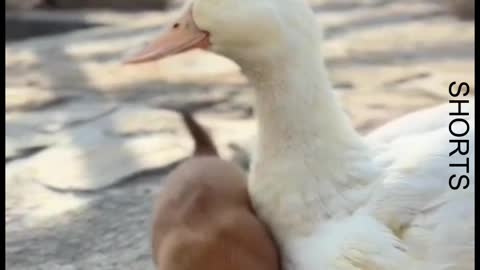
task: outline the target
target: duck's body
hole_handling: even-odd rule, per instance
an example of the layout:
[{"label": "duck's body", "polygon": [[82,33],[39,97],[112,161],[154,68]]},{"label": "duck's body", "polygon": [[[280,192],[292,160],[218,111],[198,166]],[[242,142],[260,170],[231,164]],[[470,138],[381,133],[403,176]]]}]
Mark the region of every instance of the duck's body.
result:
[{"label": "duck's body", "polygon": [[[448,143],[454,137],[449,133],[448,122],[444,125],[433,125],[432,130],[422,130],[383,141],[379,137],[381,130],[371,134],[379,139],[360,138],[350,127],[347,122],[337,118],[333,121],[320,115],[329,113],[315,108],[327,108],[336,104],[335,98],[324,89],[315,89],[316,96],[304,95],[321,103],[308,108],[309,101],[304,100],[295,105],[284,89],[274,87],[257,90],[261,99],[269,90],[272,96],[263,98],[269,105],[258,103],[259,121],[259,134],[258,151],[253,164],[249,188],[257,210],[269,223],[283,247],[287,269],[311,270],[324,269],[473,269],[474,233],[474,167],[470,165],[470,183],[467,189],[452,190],[449,185],[450,175],[457,171],[457,175],[465,175],[464,168],[450,168],[448,164],[463,164],[468,157],[474,165],[473,147],[473,121],[468,137],[471,152],[466,156],[461,155],[449,156],[455,146]],[[344,114],[338,108],[328,110],[337,114]],[[277,90],[284,95],[274,95]]]},{"label": "duck's body", "polygon": [[[410,137],[398,138],[392,145],[367,144],[364,150],[343,151],[345,156],[336,157],[327,151],[322,151],[326,156],[316,158],[325,162],[302,166],[298,164],[308,164],[309,153],[320,153],[307,143],[304,153],[285,152],[282,158],[261,158],[255,162],[250,183],[250,190],[258,211],[272,227],[284,250],[284,262],[288,269],[314,270],[319,269],[432,269],[474,269],[474,167],[470,167],[470,186],[466,189],[452,190],[449,186],[449,176],[455,171],[449,168],[449,163],[465,163],[465,156],[448,157],[453,148],[447,141],[451,138],[447,127],[441,127],[435,131]],[[473,153],[469,153],[470,164],[474,164]],[[470,134],[469,139],[473,150],[474,137]],[[254,180],[261,176],[265,178],[260,181]],[[278,150],[284,143],[278,142]],[[464,174],[459,167],[458,175]]]},{"label": "duck's body", "polygon": [[[470,130],[466,138],[470,141],[470,154],[449,156],[455,146],[448,141],[455,138],[449,131],[449,111],[454,112],[457,105],[443,106],[405,117],[387,125],[385,130],[379,129],[366,138],[360,137],[353,129],[329,85],[322,82],[326,76],[323,68],[313,65],[301,70],[280,71],[275,75],[268,74],[264,76],[258,73],[252,80],[256,85],[259,136],[256,155],[253,162],[249,188],[257,210],[269,223],[283,247],[286,269],[302,270],[336,269],[473,269],[474,207],[474,155],[474,123],[470,121]],[[465,163],[466,158],[470,158],[470,183],[467,189],[452,190],[449,185],[449,176],[457,171],[457,175],[465,175],[464,168],[452,168],[448,165]],[[263,82],[268,78],[283,78],[271,84]],[[473,104],[464,105],[464,111],[473,111]],[[277,70],[273,67],[262,69],[271,72]],[[390,132],[393,126],[397,129],[397,133]]]},{"label": "duck's body", "polygon": [[[448,112],[444,107],[429,110],[415,116],[415,126],[406,118],[372,133],[371,138],[362,138],[354,129],[341,108],[331,87],[318,48],[314,50],[303,48],[289,58],[284,56],[282,65],[262,66],[250,74],[248,66],[240,65],[256,88],[259,136],[250,178],[249,189],[257,210],[272,228],[284,249],[285,267],[295,270],[337,269],[453,269],[473,269],[473,190],[474,172],[471,165],[469,190],[450,190],[449,178],[453,171],[448,164],[465,162],[465,156],[448,157],[454,147],[448,141],[454,139],[448,130]],[[473,124],[471,122],[469,159],[473,165]],[[459,228],[463,226],[458,243],[449,242]],[[423,123],[418,122],[423,114]]]},{"label": "duck's body", "polygon": [[[183,43],[192,48],[205,45],[204,40],[208,39],[208,48],[237,62],[256,89],[256,109],[258,117],[258,140],[249,181],[249,191],[257,212],[272,230],[281,248],[285,270],[453,270],[474,269],[473,258],[473,202],[474,171],[473,148],[474,125],[470,122],[470,154],[449,156],[454,146],[449,144],[448,122],[430,120],[449,117],[448,114],[433,114],[425,120],[432,128],[425,128],[421,125],[405,128],[409,121],[394,124],[395,128],[385,126],[393,132],[379,130],[366,139],[356,132],[341,107],[330,84],[324,63],[314,15],[304,0],[194,0],[191,9],[186,29],[189,39]],[[132,62],[153,60],[186,49],[181,46],[170,48],[171,40],[159,39]],[[460,167],[450,168],[449,163],[463,162],[468,155],[470,159],[469,188],[453,190],[448,186],[451,173],[465,174]]]}]

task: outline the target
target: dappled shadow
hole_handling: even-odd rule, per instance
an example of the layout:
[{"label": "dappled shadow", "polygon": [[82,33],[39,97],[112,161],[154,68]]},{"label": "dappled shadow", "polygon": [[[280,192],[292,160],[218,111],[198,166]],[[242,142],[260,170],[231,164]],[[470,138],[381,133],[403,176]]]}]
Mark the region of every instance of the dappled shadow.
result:
[{"label": "dappled shadow", "polygon": [[[132,192],[128,196],[106,195],[95,199],[85,207],[45,220],[38,228],[20,229],[12,225],[6,227],[6,267],[13,269],[30,269],[35,266],[41,269],[56,269],[54,265],[75,266],[80,266],[93,269],[99,265],[104,265],[103,269],[148,269],[150,265],[149,244],[149,216],[151,212],[151,196],[147,194],[136,194]],[[51,67],[52,61],[34,49],[30,50],[37,58],[39,70],[51,81],[53,89],[68,90],[56,84],[59,74]],[[71,71],[86,82],[84,91],[101,93],[94,86],[89,84],[89,80],[80,67],[71,66]],[[61,130],[71,136],[71,144],[82,151],[82,139],[71,129]],[[122,153],[126,161],[133,164],[137,162],[127,149],[123,148]],[[59,58],[75,64],[67,52],[62,50],[58,52]],[[158,181],[165,172],[152,170],[148,174]],[[88,160],[81,160],[85,163],[83,167],[88,173],[89,168],[96,166]],[[108,257],[114,254],[118,256],[109,260],[98,261],[98,255]],[[104,122],[108,127],[113,128],[114,123]],[[140,171],[136,177],[146,177]],[[70,192],[63,190],[56,190],[57,193]],[[93,181],[95,176],[90,179],[86,177],[85,181]],[[101,94],[95,97],[101,99]]]},{"label": "dappled shadow", "polygon": [[130,191],[105,193],[100,197],[95,197],[85,206],[56,217],[50,217],[39,226],[22,230],[16,230],[11,226],[6,226],[6,253],[6,268],[11,269],[59,269],[56,267],[70,267],[86,269],[146,269],[154,269],[151,261],[149,240],[152,208],[153,203],[152,190],[130,190]]},{"label": "dappled shadow", "polygon": [[357,31],[372,28],[370,27],[377,26],[386,27],[390,25],[396,25],[408,22],[422,21],[428,19],[436,17],[444,16],[447,12],[439,10],[437,11],[429,11],[424,13],[418,14],[411,14],[407,13],[394,15],[385,15],[377,16],[373,15],[366,18],[352,20],[345,24],[337,26],[331,27],[325,29],[325,38],[333,38]]},{"label": "dappled shadow", "polygon": [[[55,68],[53,68],[51,64],[51,59],[45,58],[42,53],[36,53],[38,64],[41,68],[40,70],[44,75],[45,77],[50,78],[51,86],[54,89],[60,89],[63,87],[56,85],[57,80],[62,80],[62,78],[59,78]],[[72,65],[70,68],[73,70],[69,71],[76,74],[80,81],[84,81],[86,87],[85,91],[100,93],[93,85],[89,84],[89,78],[83,75],[83,71],[80,67]],[[71,135],[71,143],[74,147],[78,147],[82,152],[82,142],[83,138],[77,136],[85,135],[82,133],[76,133],[71,130],[66,129],[62,131],[64,131]],[[128,166],[134,167],[136,163],[135,158],[130,155],[127,149],[123,148],[122,155],[126,157],[125,161],[131,164],[133,164]],[[68,62],[74,64],[75,60],[70,58],[69,54],[63,50],[61,50],[56,52],[60,59],[63,59]],[[87,172],[87,176],[90,167],[94,167],[96,164],[89,164],[90,160],[83,159],[82,162],[86,162],[83,167]],[[113,129],[115,124],[104,120],[105,127]],[[84,180],[86,181],[94,181],[95,175],[91,175],[91,177]],[[108,117],[107,117],[102,118],[107,121]],[[101,95],[96,97],[101,99]],[[33,54],[35,51],[33,48]],[[118,147],[122,147],[121,145]]]},{"label": "dappled shadow", "polygon": [[468,60],[474,58],[474,41],[473,41],[454,42],[456,41],[429,46],[425,46],[406,49],[393,48],[392,50],[384,51],[379,51],[363,52],[357,55],[351,55],[341,58],[329,59],[327,64],[334,66],[368,65],[406,64],[433,63],[456,59],[460,60],[464,59]]},{"label": "dappled shadow", "polygon": [[87,22],[77,21],[79,22],[72,21],[59,23],[55,21],[47,21],[43,20],[27,19],[19,17],[5,15],[5,41],[8,42],[12,41],[23,40],[27,38],[33,38],[41,36],[49,36],[57,34],[60,34],[76,30],[84,29],[94,27],[99,25],[92,24]]}]

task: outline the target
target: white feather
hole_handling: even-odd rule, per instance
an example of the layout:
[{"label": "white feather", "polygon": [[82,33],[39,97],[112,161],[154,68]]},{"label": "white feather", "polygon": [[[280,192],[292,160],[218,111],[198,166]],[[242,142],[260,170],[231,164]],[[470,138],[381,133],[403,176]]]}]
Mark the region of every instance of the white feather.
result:
[{"label": "white feather", "polygon": [[317,34],[316,19],[305,0],[194,0],[193,18],[201,29],[209,32],[213,50],[237,62],[244,73],[255,86],[259,133],[249,184],[249,190],[257,212],[271,228],[281,248],[286,270],[473,270],[474,232],[474,126],[473,101],[469,109],[471,130],[467,138],[470,142],[470,185],[468,189],[450,190],[449,178],[452,173],[463,174],[463,168],[450,168],[448,164],[462,162],[467,158],[461,155],[449,156],[452,149],[448,127],[450,121],[448,113],[452,106],[447,105],[411,114],[384,126],[363,138],[356,132],[339,104],[328,78],[320,38]]}]

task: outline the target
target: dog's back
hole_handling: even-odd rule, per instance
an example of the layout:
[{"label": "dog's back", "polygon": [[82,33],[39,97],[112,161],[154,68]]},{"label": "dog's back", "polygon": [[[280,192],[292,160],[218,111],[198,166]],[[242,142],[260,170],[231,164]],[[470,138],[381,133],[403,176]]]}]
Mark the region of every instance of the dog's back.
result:
[{"label": "dog's back", "polygon": [[153,252],[154,260],[158,270],[275,270],[279,269],[279,260],[276,247],[267,229],[258,219],[253,212],[247,190],[246,174],[237,166],[218,157],[216,148],[208,135],[188,113],[183,113],[184,121],[195,142],[195,148],[194,155],[176,168],[167,178],[165,185],[159,197],[153,230]]}]

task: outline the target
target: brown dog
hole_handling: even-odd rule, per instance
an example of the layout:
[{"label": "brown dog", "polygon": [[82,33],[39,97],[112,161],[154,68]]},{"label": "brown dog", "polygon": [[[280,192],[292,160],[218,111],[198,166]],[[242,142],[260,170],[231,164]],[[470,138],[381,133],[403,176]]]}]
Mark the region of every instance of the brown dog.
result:
[{"label": "brown dog", "polygon": [[193,157],[182,163],[167,177],[165,185],[160,194],[156,211],[153,232],[153,255],[155,264],[158,270],[279,270],[279,259],[276,246],[265,226],[261,223],[253,212],[247,190],[247,181],[244,172],[233,164],[219,158],[215,147],[209,136],[195,121],[188,113],[183,113],[184,120],[195,142],[195,151]]}]

